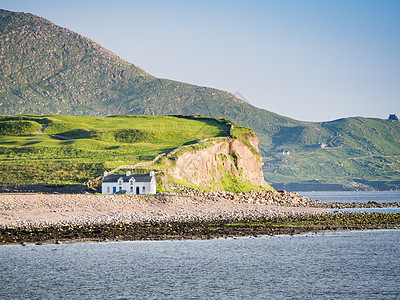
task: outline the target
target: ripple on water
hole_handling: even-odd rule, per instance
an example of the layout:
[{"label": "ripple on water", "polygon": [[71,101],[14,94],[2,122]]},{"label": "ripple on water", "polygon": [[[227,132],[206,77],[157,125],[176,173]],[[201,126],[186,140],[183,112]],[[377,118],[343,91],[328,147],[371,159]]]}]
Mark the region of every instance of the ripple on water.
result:
[{"label": "ripple on water", "polygon": [[0,246],[0,257],[2,264],[0,271],[0,299],[97,299],[101,298],[124,299],[310,299],[398,299],[400,295],[400,255],[400,230],[365,231],[328,232],[304,235],[185,241],[146,241],[99,243],[85,243],[54,245]]}]

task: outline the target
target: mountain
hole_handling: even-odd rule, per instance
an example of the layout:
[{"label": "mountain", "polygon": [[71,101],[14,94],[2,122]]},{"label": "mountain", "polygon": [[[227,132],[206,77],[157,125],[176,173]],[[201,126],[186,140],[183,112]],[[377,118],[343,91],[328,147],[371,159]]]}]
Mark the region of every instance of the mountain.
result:
[{"label": "mountain", "polygon": [[[318,123],[302,122],[255,107],[224,91],[154,77],[138,67],[123,60],[89,39],[34,15],[0,10],[0,114],[56,114],[102,116],[123,114],[170,115],[200,115],[227,118],[241,125],[254,129],[260,141],[260,152],[265,159],[264,169],[265,179],[279,187],[294,183],[303,185],[294,188],[314,187],[343,188],[367,189],[372,187],[385,189],[400,188],[396,156],[400,154],[398,123],[386,120],[354,118]],[[347,167],[343,170],[328,163],[334,164],[339,161]],[[278,155],[282,150],[289,151],[290,155]],[[321,144],[328,144],[327,148],[321,148]],[[370,148],[373,143],[378,146]]]},{"label": "mountain", "polygon": [[261,130],[267,131],[278,123],[291,123],[295,121],[264,110],[257,109],[229,93],[222,91],[154,77],[132,64],[128,63],[92,41],[67,29],[57,26],[42,18],[29,14],[0,10],[0,62],[1,66],[0,97],[0,114],[46,114],[63,113],[71,115],[87,115],[102,116],[120,114],[136,114],[159,115],[177,114],[222,115],[237,121],[254,120],[254,124]]}]

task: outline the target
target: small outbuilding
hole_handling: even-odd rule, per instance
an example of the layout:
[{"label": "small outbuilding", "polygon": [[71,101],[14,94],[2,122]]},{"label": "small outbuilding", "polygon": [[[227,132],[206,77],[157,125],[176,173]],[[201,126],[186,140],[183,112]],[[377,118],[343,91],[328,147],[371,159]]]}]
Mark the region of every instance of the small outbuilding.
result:
[{"label": "small outbuilding", "polygon": [[281,149],[279,150],[277,150],[276,153],[278,155],[290,155],[290,151],[289,150]]},{"label": "small outbuilding", "polygon": [[102,194],[113,194],[117,193],[138,194],[144,195],[156,193],[156,182],[155,178],[154,171],[152,171],[148,174],[132,174],[128,170],[125,175],[109,175],[105,171],[102,182]]}]

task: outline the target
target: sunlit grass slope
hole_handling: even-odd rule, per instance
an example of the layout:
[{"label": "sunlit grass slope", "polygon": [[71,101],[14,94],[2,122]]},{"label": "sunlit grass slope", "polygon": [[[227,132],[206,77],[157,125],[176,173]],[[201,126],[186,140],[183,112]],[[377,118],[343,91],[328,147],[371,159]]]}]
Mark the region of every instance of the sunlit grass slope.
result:
[{"label": "sunlit grass slope", "polygon": [[[0,183],[84,183],[89,179],[101,175],[104,170],[127,164],[131,165],[143,161],[150,161],[160,154],[168,152],[182,145],[193,143],[197,140],[212,137],[225,136],[229,135],[229,126],[222,122],[209,118],[181,118],[169,116],[122,116],[100,117],[81,117],[54,115],[44,116],[20,115],[18,116],[0,116],[0,127],[5,124],[13,123],[13,131],[3,133],[0,137]],[[27,133],[23,130],[18,131],[18,126],[28,125],[34,129],[44,128],[43,133],[35,131]]]}]

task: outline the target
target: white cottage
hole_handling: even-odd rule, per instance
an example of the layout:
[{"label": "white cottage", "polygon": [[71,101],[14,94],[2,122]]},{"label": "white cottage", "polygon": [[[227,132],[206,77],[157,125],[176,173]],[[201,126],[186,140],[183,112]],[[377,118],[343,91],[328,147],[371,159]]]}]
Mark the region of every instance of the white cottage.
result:
[{"label": "white cottage", "polygon": [[125,175],[108,175],[107,172],[104,172],[104,176],[102,182],[102,194],[114,194],[119,192],[123,193],[124,192],[128,194],[156,194],[156,182],[154,174],[154,171],[152,171],[148,174],[135,174],[131,175],[130,171],[127,171]]}]

